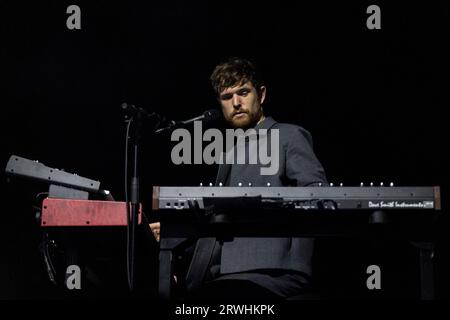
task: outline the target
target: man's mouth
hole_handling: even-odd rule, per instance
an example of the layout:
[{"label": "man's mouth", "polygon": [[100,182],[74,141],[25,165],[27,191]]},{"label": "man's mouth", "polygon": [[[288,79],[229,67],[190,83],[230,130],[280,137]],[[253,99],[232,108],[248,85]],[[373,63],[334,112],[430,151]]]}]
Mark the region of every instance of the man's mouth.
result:
[{"label": "man's mouth", "polygon": [[240,117],[246,114],[246,112],[245,112],[241,111],[243,112],[238,112],[234,113],[233,117]]}]

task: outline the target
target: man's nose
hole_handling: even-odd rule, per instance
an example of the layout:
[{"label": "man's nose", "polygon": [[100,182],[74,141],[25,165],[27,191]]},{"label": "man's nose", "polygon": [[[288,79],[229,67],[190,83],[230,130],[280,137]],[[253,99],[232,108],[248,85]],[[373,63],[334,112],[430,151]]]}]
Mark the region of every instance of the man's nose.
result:
[{"label": "man's nose", "polygon": [[232,103],[233,101],[233,107],[238,108],[241,106],[241,103],[239,95],[235,94],[233,94]]}]

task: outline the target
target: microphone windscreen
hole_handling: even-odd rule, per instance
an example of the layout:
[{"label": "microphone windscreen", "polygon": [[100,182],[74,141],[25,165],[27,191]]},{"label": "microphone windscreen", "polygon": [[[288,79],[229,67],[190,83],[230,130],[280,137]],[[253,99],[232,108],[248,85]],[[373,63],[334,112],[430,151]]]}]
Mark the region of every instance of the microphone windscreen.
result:
[{"label": "microphone windscreen", "polygon": [[215,109],[211,109],[209,110],[208,110],[203,113],[204,117],[204,121],[213,121],[219,119],[222,115],[222,114],[219,110]]}]

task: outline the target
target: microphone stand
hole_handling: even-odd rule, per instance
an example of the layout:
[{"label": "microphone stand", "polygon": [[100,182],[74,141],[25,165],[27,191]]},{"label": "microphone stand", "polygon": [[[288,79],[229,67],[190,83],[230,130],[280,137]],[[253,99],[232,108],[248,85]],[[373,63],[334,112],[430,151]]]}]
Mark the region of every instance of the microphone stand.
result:
[{"label": "microphone stand", "polygon": [[132,143],[134,152],[133,157],[133,174],[131,178],[130,197],[131,210],[130,225],[130,254],[131,260],[129,261],[130,265],[130,272],[131,276],[130,281],[130,289],[133,290],[134,286],[134,275],[135,267],[134,263],[135,253],[135,238],[138,221],[138,212],[140,200],[139,193],[139,184],[138,167],[139,149],[140,131],[142,123],[142,117],[140,113],[138,113],[134,116],[135,126],[133,131]]},{"label": "microphone stand", "polygon": [[[127,209],[127,219],[129,227],[127,231],[127,251],[128,253],[127,258],[128,280],[130,291],[133,291],[135,279],[134,275],[135,273],[135,237],[138,224],[138,213],[140,206],[139,170],[139,162],[141,135],[142,124],[145,118],[155,118],[159,119],[159,115],[154,113],[150,114],[143,109],[124,103],[121,108],[128,113],[125,118],[132,122],[131,124],[133,125],[130,136],[127,136],[127,140],[131,138],[133,151],[133,157],[132,161],[133,165],[132,170],[132,174],[130,186],[130,202],[127,201],[126,205]],[[130,213],[130,205],[131,207],[131,216]]]},{"label": "microphone stand", "polygon": [[[138,223],[138,212],[140,204],[139,191],[139,176],[138,172],[139,158],[139,145],[141,138],[141,130],[142,124],[145,119],[156,119],[157,122],[152,129],[153,134],[163,133],[188,124],[195,121],[204,119],[207,115],[205,114],[189,120],[178,122],[172,121],[168,121],[163,117],[154,112],[150,113],[143,109],[135,106],[131,104],[123,103],[121,108],[127,113],[126,120],[131,115],[129,119],[130,123],[128,125],[134,125],[132,130],[131,137],[128,136],[128,129],[126,139],[131,138],[133,147],[133,173],[130,186],[131,195],[130,196],[131,200],[129,205],[128,198],[126,202],[128,227],[127,232],[127,259],[128,281],[130,291],[133,291],[134,287],[135,255],[135,236]],[[161,127],[160,124],[169,122],[165,127]],[[124,169],[128,172],[128,166]],[[130,206],[131,204],[131,217],[130,214]],[[209,117],[211,112],[207,112]],[[128,186],[128,181],[125,182]]]}]

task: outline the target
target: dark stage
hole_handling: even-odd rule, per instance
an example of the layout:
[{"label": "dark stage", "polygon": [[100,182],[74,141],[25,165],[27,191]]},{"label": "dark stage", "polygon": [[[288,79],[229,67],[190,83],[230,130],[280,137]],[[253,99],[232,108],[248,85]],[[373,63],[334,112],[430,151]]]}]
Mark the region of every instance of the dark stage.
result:
[{"label": "dark stage", "polygon": [[[244,2],[234,1],[223,3],[175,0],[163,2],[59,1],[3,1],[0,5],[0,75],[2,82],[1,165],[4,169],[11,154],[38,161],[48,166],[100,181],[102,188],[109,190],[117,201],[124,201],[124,173],[125,123],[121,103],[127,102],[177,121],[193,118],[208,109],[220,107],[208,80],[215,65],[230,56],[245,57],[255,62],[263,71],[267,86],[266,113],[278,121],[298,124],[312,133],[315,153],[325,169],[328,180],[336,185],[353,186],[394,182],[394,186],[441,186],[442,213],[432,226],[423,225],[432,234],[435,247],[433,259],[435,299],[450,299],[450,222],[448,217],[450,177],[447,134],[448,126],[447,109],[450,105],[450,3],[446,1],[412,3],[408,1],[374,2]],[[2,168],[2,217],[0,225],[0,299],[157,298],[158,244],[144,233],[138,236],[137,290],[132,295],[128,292],[126,280],[125,232],[121,230],[83,237],[87,260],[97,259],[90,272],[95,274],[80,291],[63,290],[49,281],[39,246],[43,232],[36,220],[36,193],[48,191],[48,185],[5,176]],[[418,253],[410,243],[396,234],[382,233],[372,237],[320,240],[317,247],[315,280],[323,299],[420,299],[419,287]],[[140,197],[146,215],[152,220],[152,186],[192,186],[214,183],[217,165],[176,165],[172,163],[170,134],[152,135],[150,125],[144,125],[141,144]],[[384,269],[382,290],[368,290],[366,267],[375,264]],[[374,3],[381,8],[381,29],[368,29],[366,9]],[[81,29],[68,29],[66,9],[74,3],[81,9]]]}]

